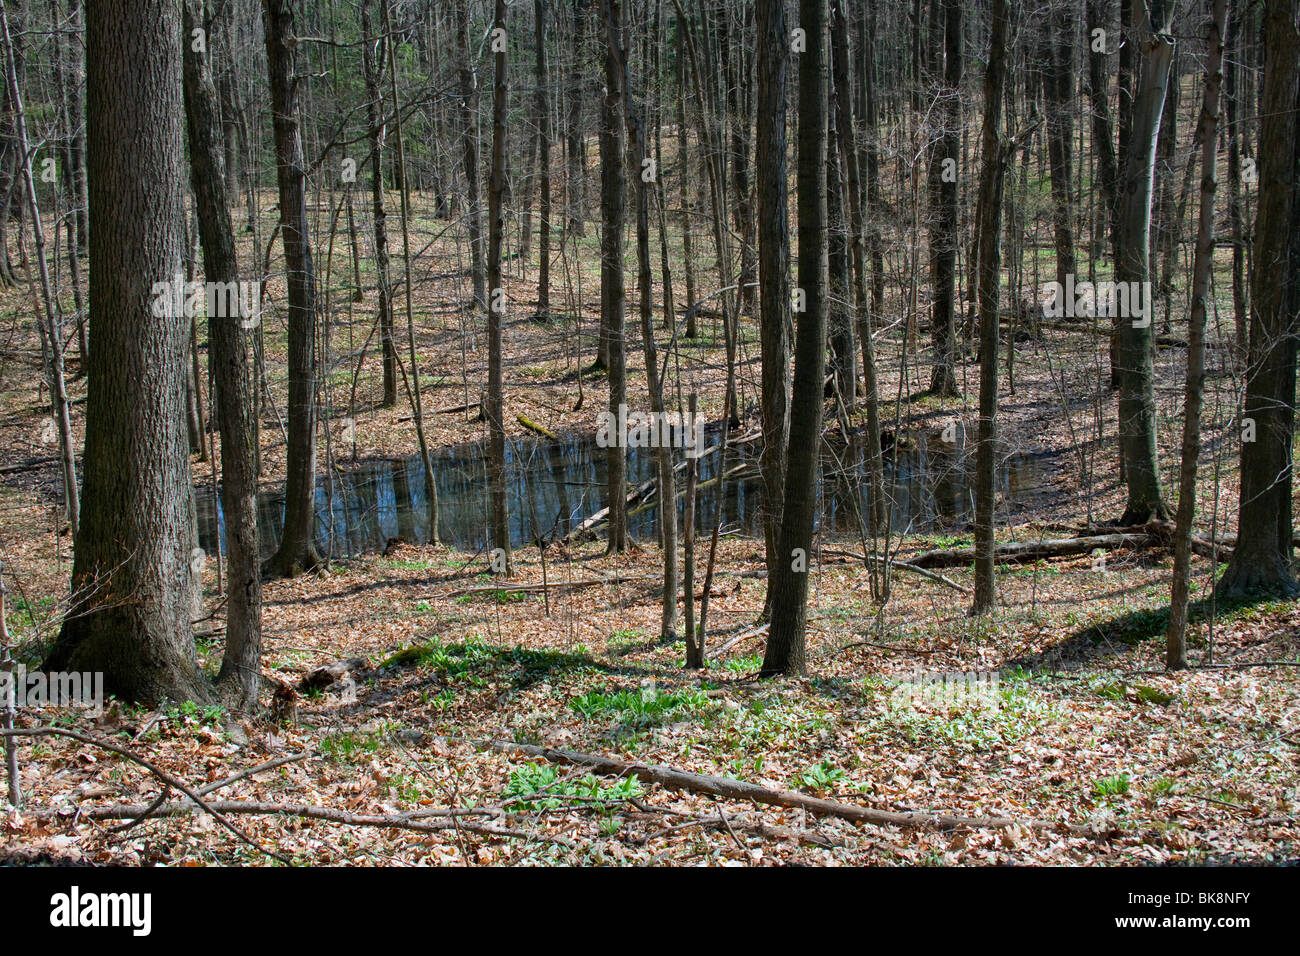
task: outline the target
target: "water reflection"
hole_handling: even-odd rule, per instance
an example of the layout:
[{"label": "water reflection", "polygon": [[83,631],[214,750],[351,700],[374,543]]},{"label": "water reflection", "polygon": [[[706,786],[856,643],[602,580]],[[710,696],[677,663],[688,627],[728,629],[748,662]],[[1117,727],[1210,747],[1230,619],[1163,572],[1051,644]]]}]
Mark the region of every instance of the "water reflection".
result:
[{"label": "water reflection", "polygon": [[[419,544],[429,540],[427,478],[420,456],[397,460],[374,460],[321,477],[316,492],[317,539],[322,552],[338,556],[382,550],[392,538]],[[558,441],[524,439],[507,442],[507,477],[512,542],[516,545],[531,544],[537,535],[563,534],[605,506],[605,453],[591,436],[574,436]],[[886,491],[894,530],[929,531],[959,526],[973,515],[972,481],[974,451],[923,433],[911,433],[904,446],[886,452]],[[484,446],[476,444],[441,450],[432,460],[439,502],[439,532],[443,541],[467,552],[486,548],[488,540],[487,477]],[[701,459],[697,528],[710,530],[721,506],[724,528],[761,538],[757,461],[748,448],[729,452],[727,472],[743,466],[743,472],[727,479],[721,496],[716,481],[721,459],[716,453]],[[856,534],[867,508],[866,443],[856,440],[846,446],[823,446],[820,525],[831,532]],[[1003,506],[1027,503],[1039,490],[1040,462],[1031,456],[1003,456],[998,469],[998,489]],[[278,545],[283,517],[283,494],[266,492],[258,497],[262,555],[269,556]],[[210,553],[224,534],[223,516],[208,487],[196,489],[201,546]],[[653,449],[628,449],[628,486],[649,481],[656,473]],[[654,540],[657,506],[630,508],[628,528],[631,537]]]}]

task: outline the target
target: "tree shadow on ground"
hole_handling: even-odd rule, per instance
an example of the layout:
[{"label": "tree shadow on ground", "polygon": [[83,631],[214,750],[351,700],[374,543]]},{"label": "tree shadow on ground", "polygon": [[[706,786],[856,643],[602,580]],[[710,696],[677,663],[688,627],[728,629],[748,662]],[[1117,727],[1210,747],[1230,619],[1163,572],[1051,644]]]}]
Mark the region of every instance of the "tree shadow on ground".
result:
[{"label": "tree shadow on ground", "polygon": [[[1037,653],[1017,657],[1004,662],[1003,669],[1019,669],[1035,673],[1052,673],[1079,670],[1096,661],[1118,657],[1145,641],[1162,638],[1167,630],[1170,612],[1168,604],[1159,607],[1134,610],[1090,623],[1072,632],[1061,641]],[[1218,626],[1259,615],[1255,612],[1272,610],[1283,602],[1276,594],[1260,593],[1243,598],[1228,600],[1207,598],[1191,602],[1188,611],[1188,625],[1206,622],[1212,618]],[[1193,649],[1205,648],[1205,639],[1199,635],[1188,635],[1188,646]]]}]

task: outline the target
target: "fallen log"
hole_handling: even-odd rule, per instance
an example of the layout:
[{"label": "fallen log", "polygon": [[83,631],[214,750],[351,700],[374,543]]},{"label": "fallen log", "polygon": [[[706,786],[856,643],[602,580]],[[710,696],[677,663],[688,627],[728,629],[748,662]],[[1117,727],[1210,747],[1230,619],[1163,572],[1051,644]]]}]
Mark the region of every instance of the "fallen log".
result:
[{"label": "fallen log", "polygon": [[[913,573],[967,594],[971,593],[969,588],[942,575],[926,569],[911,562],[895,559],[890,559],[887,564],[892,568]],[[865,556],[854,552],[823,548],[820,553],[827,555],[854,559],[867,563],[879,563],[880,559],[873,556]]]},{"label": "fallen log", "polygon": [[517,420],[523,427],[552,441],[557,441],[559,440],[555,433],[536,423],[526,416],[522,414],[517,414]]},{"label": "fallen log", "polygon": [[[1167,544],[1164,536],[1148,531],[1136,532],[1127,532],[1062,539],[1047,539],[1031,542],[1010,542],[997,545],[994,556],[995,564],[1017,563],[1055,557],[1064,557],[1090,553],[1095,550],[1115,550],[1125,548],[1145,548]],[[929,550],[907,558],[905,563],[915,568],[926,569],[967,566],[973,563],[976,556],[974,547]]]},{"label": "fallen log", "polygon": [[1025,820],[996,816],[969,817],[942,813],[898,812],[845,804],[788,791],[778,791],[730,778],[686,772],[660,765],[633,763],[578,752],[498,740],[478,742],[479,746],[501,753],[520,753],[614,777],[631,777],[672,790],[684,791],[807,811],[822,816],[832,816],[853,822],[916,829],[945,829],[968,828],[1003,829],[1015,827],[1044,830],[1063,828],[1073,833],[1096,834],[1090,827],[1043,821]]}]

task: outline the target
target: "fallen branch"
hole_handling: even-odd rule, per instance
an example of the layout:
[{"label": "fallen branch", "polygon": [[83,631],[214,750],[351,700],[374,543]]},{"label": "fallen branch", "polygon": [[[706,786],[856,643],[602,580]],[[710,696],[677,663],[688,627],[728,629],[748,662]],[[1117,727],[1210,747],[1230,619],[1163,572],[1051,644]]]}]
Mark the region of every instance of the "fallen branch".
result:
[{"label": "fallen branch", "polygon": [[764,623],[734,636],[707,654],[708,658],[716,658],[741,642],[762,635],[766,635],[770,628],[770,623]]},{"label": "fallen branch", "polygon": [[781,807],[800,809],[823,816],[832,816],[859,823],[921,829],[985,828],[1002,829],[1017,827],[1044,830],[1064,828],[1073,833],[1095,834],[1094,830],[1083,826],[991,816],[969,817],[942,813],[896,812],[845,804],[788,791],[778,791],[730,778],[686,772],[664,766],[628,762],[578,752],[491,739],[477,745],[502,753],[520,753],[558,763],[585,768],[590,772],[617,777],[632,777],[673,790],[693,792]]},{"label": "fallen branch", "polygon": [[662,576],[655,574],[614,574],[609,576],[554,582],[509,584],[504,582],[499,585],[480,585],[463,587],[446,592],[442,597],[449,598],[480,594],[517,593],[528,593],[539,592],[547,589],[558,590],[617,584],[645,580],[659,580]]},{"label": "fallen branch", "polygon": [[[41,726],[41,727],[0,730],[0,735],[7,738],[23,736],[32,737],[59,736],[103,749],[123,757],[145,768],[166,786],[180,791],[202,810],[209,813],[224,827],[250,847],[279,861],[287,864],[291,862],[288,858],[262,847],[230,821],[214,803],[205,803],[201,796],[181,779],[163,770],[148,760],[122,747],[89,735],[66,729]],[[149,807],[136,807],[129,816],[135,817],[147,814]]]},{"label": "fallen branch", "polygon": [[[240,815],[287,815],[345,825],[394,829],[433,833],[451,830],[459,830],[489,836],[536,840],[572,848],[571,840],[469,821],[463,817],[482,816],[497,818],[505,814],[498,808],[450,808],[428,809],[401,814],[359,814],[332,808],[301,804],[283,804],[252,801],[209,801],[201,807],[220,819],[219,814]],[[54,820],[74,814],[81,819],[102,820],[186,815],[198,809],[185,802],[174,801],[157,806],[125,805],[79,807],[74,810],[40,810],[25,812],[25,816],[40,820]]]}]

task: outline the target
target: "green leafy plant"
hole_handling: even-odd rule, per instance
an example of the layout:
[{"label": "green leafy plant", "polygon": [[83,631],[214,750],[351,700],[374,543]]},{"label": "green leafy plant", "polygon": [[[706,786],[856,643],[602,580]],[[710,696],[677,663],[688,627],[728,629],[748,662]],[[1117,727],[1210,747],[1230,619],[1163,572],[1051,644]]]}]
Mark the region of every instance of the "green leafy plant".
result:
[{"label": "green leafy plant", "polygon": [[1102,778],[1095,782],[1092,789],[1093,796],[1099,799],[1125,795],[1130,791],[1130,776],[1126,773],[1121,773],[1113,776]]},{"label": "green leafy plant", "polygon": [[590,774],[577,778],[562,778],[552,764],[526,764],[512,770],[503,795],[512,805],[522,810],[534,812],[553,810],[572,802],[603,804],[607,808],[638,797],[642,791],[639,781],[631,777],[621,778],[608,785],[600,778]]}]

